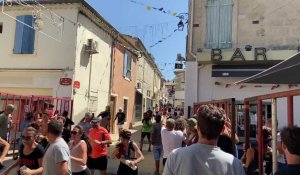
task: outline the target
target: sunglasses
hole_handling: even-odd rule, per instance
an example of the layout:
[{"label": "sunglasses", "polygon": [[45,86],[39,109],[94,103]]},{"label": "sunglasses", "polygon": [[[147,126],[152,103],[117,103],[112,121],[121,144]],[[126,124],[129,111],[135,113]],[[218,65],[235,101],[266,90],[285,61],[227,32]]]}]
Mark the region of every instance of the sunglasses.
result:
[{"label": "sunglasses", "polygon": [[22,140],[29,141],[33,140],[32,139],[32,136],[21,136]]},{"label": "sunglasses", "polygon": [[78,134],[78,132],[76,131],[71,131],[71,134],[74,135]]}]

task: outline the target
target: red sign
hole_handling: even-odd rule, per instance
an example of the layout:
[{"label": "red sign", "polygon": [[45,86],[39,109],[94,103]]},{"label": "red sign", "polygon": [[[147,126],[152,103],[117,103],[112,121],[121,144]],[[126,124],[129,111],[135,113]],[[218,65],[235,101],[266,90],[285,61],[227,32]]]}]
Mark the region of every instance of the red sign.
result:
[{"label": "red sign", "polygon": [[80,87],[80,82],[78,81],[74,81],[73,87],[79,89]]},{"label": "red sign", "polygon": [[63,85],[68,86],[72,84],[72,79],[70,78],[60,78],[60,85]]}]

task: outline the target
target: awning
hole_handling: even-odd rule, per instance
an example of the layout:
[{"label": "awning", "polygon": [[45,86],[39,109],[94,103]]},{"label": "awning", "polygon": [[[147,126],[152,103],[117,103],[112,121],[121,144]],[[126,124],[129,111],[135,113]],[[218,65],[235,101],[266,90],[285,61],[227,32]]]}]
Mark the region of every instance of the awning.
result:
[{"label": "awning", "polygon": [[300,69],[300,53],[298,53],[285,60],[266,70],[250,77],[237,82],[235,84],[247,83],[251,83],[272,84],[300,84],[300,75],[299,77]]},{"label": "awning", "polygon": [[271,67],[276,64],[257,65],[253,65],[249,64],[250,65],[213,65],[212,68],[212,77],[249,77],[261,72]]}]

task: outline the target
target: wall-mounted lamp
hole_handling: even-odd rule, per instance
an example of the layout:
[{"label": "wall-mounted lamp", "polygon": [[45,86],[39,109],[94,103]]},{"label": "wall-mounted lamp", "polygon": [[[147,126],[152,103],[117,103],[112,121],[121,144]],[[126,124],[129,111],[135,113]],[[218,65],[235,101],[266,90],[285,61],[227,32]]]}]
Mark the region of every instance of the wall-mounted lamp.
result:
[{"label": "wall-mounted lamp", "polygon": [[246,45],[245,48],[246,51],[251,51],[252,50],[252,46],[250,45]]}]

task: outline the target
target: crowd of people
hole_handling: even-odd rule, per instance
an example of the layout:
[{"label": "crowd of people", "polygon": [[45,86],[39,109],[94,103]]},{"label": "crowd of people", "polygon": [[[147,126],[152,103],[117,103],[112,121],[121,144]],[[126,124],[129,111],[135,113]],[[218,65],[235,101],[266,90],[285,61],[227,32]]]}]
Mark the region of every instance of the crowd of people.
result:
[{"label": "crowd of people", "polygon": [[[201,174],[210,175],[258,175],[259,166],[258,145],[254,144],[245,150],[240,160],[235,146],[239,141],[237,135],[231,136],[231,121],[226,115],[223,109],[212,105],[202,105],[194,117],[187,119],[183,117],[166,113],[148,111],[143,114],[140,145],[131,139],[132,133],[123,127],[126,122],[126,116],[121,107],[113,120],[118,122],[119,140],[112,154],[108,156],[108,148],[112,141],[109,132],[109,125],[111,118],[109,106],[97,116],[87,111],[84,117],[76,126],[68,116],[67,110],[61,114],[57,111],[53,112],[53,105],[45,104],[43,112],[27,113],[24,120],[20,125],[19,129],[21,133],[18,149],[18,161],[7,167],[2,166],[10,146],[7,140],[7,128],[11,122],[11,115],[15,109],[14,105],[9,105],[0,115],[0,175],[8,175],[14,168],[18,170],[17,174],[24,175],[42,174],[47,175],[94,175],[97,169],[101,175],[107,175],[108,158],[120,160],[117,175],[137,175],[139,171],[138,164],[144,160],[143,149],[145,137],[147,137],[148,145],[148,151],[153,153],[155,165],[155,175],[159,175],[162,169],[164,175],[197,175]],[[300,171],[300,128],[296,126],[283,128],[278,134],[278,150],[272,150],[271,145],[272,138],[270,125],[262,127],[263,145],[264,174],[272,175],[272,152],[278,152],[278,170],[274,175],[297,175]],[[163,168],[160,168],[162,160]]]}]

